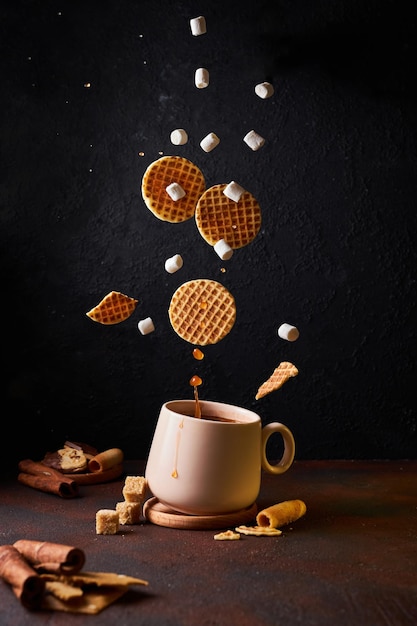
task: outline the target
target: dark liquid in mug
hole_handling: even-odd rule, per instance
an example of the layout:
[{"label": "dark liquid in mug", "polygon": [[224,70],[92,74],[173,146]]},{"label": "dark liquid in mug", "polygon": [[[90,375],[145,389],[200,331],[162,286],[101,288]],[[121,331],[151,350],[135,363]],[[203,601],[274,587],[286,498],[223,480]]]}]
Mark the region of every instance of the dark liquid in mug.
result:
[{"label": "dark liquid in mug", "polygon": [[220,422],[227,423],[242,423],[237,419],[235,419],[227,417],[215,415],[202,415],[201,418],[203,420],[207,420]]}]

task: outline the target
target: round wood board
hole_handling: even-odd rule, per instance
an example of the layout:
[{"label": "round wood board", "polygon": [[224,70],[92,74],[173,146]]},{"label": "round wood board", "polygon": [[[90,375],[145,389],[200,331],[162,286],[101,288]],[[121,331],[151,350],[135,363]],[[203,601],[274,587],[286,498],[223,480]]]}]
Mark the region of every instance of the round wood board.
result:
[{"label": "round wood board", "polygon": [[64,475],[69,477],[73,480],[80,485],[85,485],[98,484],[108,482],[117,478],[122,474],[123,470],[123,464],[119,464],[115,466],[106,470],[94,472],[67,474]]},{"label": "round wood board", "polygon": [[245,509],[238,511],[217,515],[206,515],[202,516],[196,515],[188,515],[174,510],[161,503],[157,498],[153,497],[145,502],[143,509],[143,514],[148,521],[160,526],[181,529],[198,529],[202,530],[227,528],[251,522],[253,522],[257,514],[257,507],[256,503]]}]

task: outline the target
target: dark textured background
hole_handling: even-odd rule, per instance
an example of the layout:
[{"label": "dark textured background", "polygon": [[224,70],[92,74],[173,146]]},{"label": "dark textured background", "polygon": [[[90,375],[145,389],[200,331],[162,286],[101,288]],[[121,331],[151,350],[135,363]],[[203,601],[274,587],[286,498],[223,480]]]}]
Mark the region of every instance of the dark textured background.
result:
[{"label": "dark textured background", "polygon": [[[410,3],[359,0],[226,2],[149,0],[98,1],[18,0],[1,3],[1,244],[4,407],[2,422],[10,431],[3,439],[2,461],[8,463],[28,456],[35,459],[69,439],[86,441],[100,448],[120,446],[129,458],[145,458],[162,402],[192,395],[189,379],[196,372],[203,378],[200,397],[242,405],[260,412],[264,423],[278,419],[294,430],[298,458],[416,458],[416,205],[417,189],[416,14]],[[179,154],[198,164],[209,185],[235,180],[254,194],[262,207],[262,229],[254,242],[223,263],[201,237],[193,220],[177,225],[159,221],[145,206],[139,189],[145,168],[162,154]],[[173,291],[186,280],[203,277],[219,280],[235,295],[238,319],[231,333],[217,345],[206,347],[204,361],[194,361],[191,346],[178,337],[170,326],[167,311]],[[114,288],[140,300],[135,313],[121,325],[106,327],[92,322],[84,314]],[[283,359],[296,363],[300,373],[279,391],[255,402],[257,388]],[[300,340],[291,344],[277,337],[277,328],[286,321],[300,328]],[[252,128],[267,139],[264,148],[252,153],[242,138]],[[254,94],[254,84],[266,80],[275,84],[275,97],[263,101]],[[177,252],[184,256],[184,268],[172,276],[164,270],[164,260]],[[207,35],[192,37],[188,20],[201,14],[207,18]],[[210,86],[202,91],[194,86],[194,69],[203,66],[210,70]],[[199,148],[200,139],[213,130],[222,141],[209,155]],[[189,144],[172,147],[169,132],[180,126],[189,131]],[[156,332],[142,337],[136,322],[150,315]]]}]

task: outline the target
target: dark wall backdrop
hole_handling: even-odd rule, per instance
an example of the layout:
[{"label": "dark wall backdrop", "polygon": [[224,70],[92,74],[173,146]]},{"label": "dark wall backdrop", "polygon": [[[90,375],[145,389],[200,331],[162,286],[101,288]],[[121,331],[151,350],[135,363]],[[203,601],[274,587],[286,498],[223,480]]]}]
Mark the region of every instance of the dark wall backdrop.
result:
[{"label": "dark wall backdrop", "polygon": [[[142,0],[3,0],[1,7],[1,230],[3,397],[3,462],[8,465],[26,456],[36,459],[70,439],[89,442],[102,449],[119,445],[128,458],[145,458],[162,402],[192,395],[189,379],[194,373],[203,377],[200,398],[239,404],[259,412],[264,422],[280,419],[294,431],[298,458],[416,458],[416,203],[417,189],[416,12],[411,3],[370,0],[283,0],[248,2]],[[223,263],[198,233],[193,219],[180,225],[159,221],[146,207],[139,191],[144,171],[156,158],[171,154],[183,155],[201,168],[208,186],[235,180],[255,195],[262,208],[262,228],[256,240]],[[186,280],[205,277],[220,281],[236,296],[237,320],[232,332],[218,344],[204,348],[205,360],[194,361],[191,346],[176,335],[169,322],[167,309],[174,290]],[[112,289],[140,300],[135,313],[121,325],[105,327],[92,322],[85,314]],[[256,389],[282,360],[291,360],[300,373],[279,390],[256,402]],[[301,338],[290,344],[276,335],[283,321],[298,326]],[[264,148],[252,153],[242,138],[252,128],[266,139]],[[189,18],[205,15],[209,32],[200,38],[191,36]],[[267,80],[275,85],[275,97],[263,101],[254,94],[254,84]],[[208,155],[199,146],[200,139],[213,130],[221,139],[220,145]],[[184,267],[172,276],[164,270],[165,260],[178,252],[184,257]],[[210,86],[202,91],[193,86],[196,67],[210,70]],[[175,147],[170,142],[170,131],[185,127],[190,137],[187,145]],[[138,320],[151,316],[156,332],[142,337],[137,328]]]}]

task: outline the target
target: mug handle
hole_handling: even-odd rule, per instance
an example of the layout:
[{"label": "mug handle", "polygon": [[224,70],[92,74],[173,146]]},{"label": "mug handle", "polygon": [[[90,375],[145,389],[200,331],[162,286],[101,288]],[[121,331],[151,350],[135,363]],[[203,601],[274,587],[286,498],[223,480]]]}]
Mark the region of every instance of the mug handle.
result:
[{"label": "mug handle", "polygon": [[[261,457],[262,468],[269,473],[278,475],[287,471],[293,462],[295,454],[295,441],[292,433],[283,423],[274,422],[264,426],[262,430]],[[280,433],[284,442],[284,451],[281,460],[275,465],[270,464],[266,455],[266,446],[270,436],[275,433]]]}]

